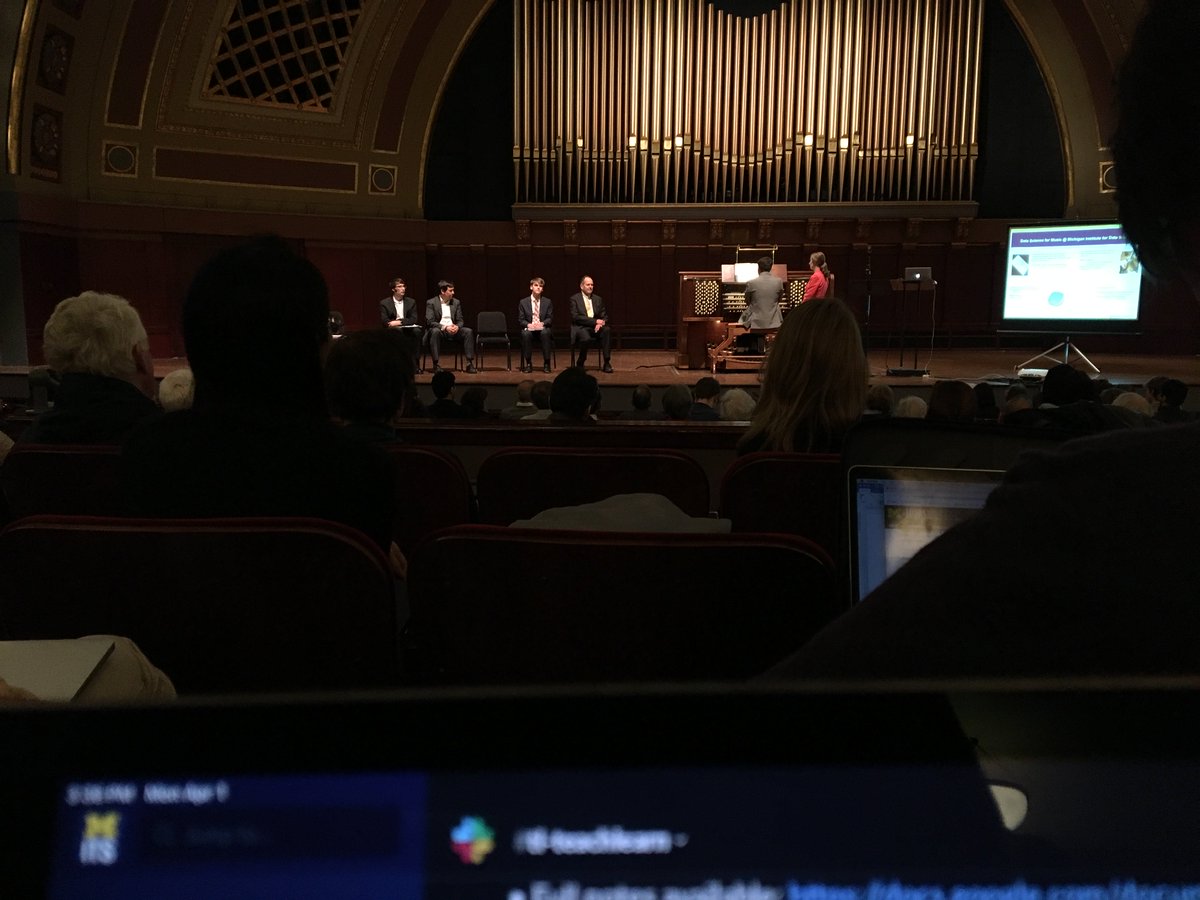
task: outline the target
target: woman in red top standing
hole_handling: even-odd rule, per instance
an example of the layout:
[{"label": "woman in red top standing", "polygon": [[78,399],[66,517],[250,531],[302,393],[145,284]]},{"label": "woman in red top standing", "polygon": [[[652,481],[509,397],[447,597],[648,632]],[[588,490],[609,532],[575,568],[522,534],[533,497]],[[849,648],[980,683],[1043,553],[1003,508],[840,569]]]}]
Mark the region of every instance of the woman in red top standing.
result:
[{"label": "woman in red top standing", "polygon": [[805,302],[812,299],[820,299],[829,296],[830,285],[829,281],[831,277],[824,253],[819,251],[811,254],[809,264],[812,270],[812,274],[807,282],[804,295]]}]

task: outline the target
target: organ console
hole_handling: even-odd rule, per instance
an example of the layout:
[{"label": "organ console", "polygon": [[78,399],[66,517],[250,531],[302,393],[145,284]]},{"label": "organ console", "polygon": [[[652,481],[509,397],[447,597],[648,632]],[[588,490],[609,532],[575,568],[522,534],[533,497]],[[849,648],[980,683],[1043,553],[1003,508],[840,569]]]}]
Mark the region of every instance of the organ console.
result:
[{"label": "organ console", "polygon": [[[747,334],[764,334],[768,348],[775,334],[774,329],[749,329],[739,324],[738,320],[745,307],[744,283],[723,281],[721,272],[686,272],[679,272],[679,293],[676,367],[692,369],[708,368],[715,374],[719,371],[757,370],[765,358],[763,354],[746,351],[752,348],[738,346],[737,337]],[[783,315],[802,302],[810,270],[788,271],[780,304]]]}]

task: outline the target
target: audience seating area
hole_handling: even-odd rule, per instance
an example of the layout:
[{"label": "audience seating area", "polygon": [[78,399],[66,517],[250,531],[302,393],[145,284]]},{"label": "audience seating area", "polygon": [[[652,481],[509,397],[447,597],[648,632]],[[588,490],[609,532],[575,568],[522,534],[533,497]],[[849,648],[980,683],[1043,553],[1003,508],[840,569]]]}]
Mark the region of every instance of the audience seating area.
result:
[{"label": "audience seating area", "polygon": [[479,469],[476,485],[481,523],[507,526],[517,520],[530,518],[548,508],[590,503],[621,493],[656,493],[665,496],[690,516],[706,516],[710,510],[708,481],[704,471],[694,459],[678,451],[658,450],[568,448],[511,448],[498,451],[486,458]]},{"label": "audience seating area", "polygon": [[[843,455],[759,453],[736,459],[733,446],[741,430],[715,423],[620,422],[593,427],[411,422],[402,431],[406,438],[428,438],[432,447],[408,442],[386,447],[399,472],[394,539],[410,561],[407,607],[378,548],[352,529],[313,520],[145,520],[91,517],[119,512],[116,475],[120,452],[111,448],[18,445],[0,471],[13,520],[0,535],[0,569],[6,573],[0,635],[9,639],[63,638],[98,632],[128,635],[185,693],[344,687],[402,682],[498,682],[747,677],[791,652],[842,608],[844,565],[845,470],[856,463],[1006,468],[1022,448],[1056,444],[1063,435],[896,420],[864,423],[848,435]],[[663,494],[690,516],[729,518],[733,534],[690,535],[537,531],[501,527],[552,507],[576,505],[631,491]],[[412,611],[403,659],[397,647],[409,607]]]},{"label": "audience seating area", "polygon": [[384,446],[397,470],[395,513],[393,538],[402,551],[409,552],[421,539],[438,530],[473,521],[475,504],[471,483],[466,471],[457,457],[439,448],[396,444]]},{"label": "audience seating area", "polygon": [[760,673],[793,651],[842,610],[830,558],[813,542],[785,535],[657,534],[598,532],[553,532],[477,525],[442,531],[418,547],[411,561],[410,581],[412,612],[405,656],[410,675],[416,682],[494,683],[652,680],[741,679]]},{"label": "audience seating area", "polygon": [[172,679],[179,693],[325,689],[387,685],[398,681],[397,620],[394,581],[380,548],[354,529],[315,519],[150,520],[97,517],[35,516],[15,522],[0,532],[0,571],[5,572],[5,589],[0,604],[0,635],[9,640],[65,638],[101,633],[129,636]]},{"label": "audience seating area", "polygon": [[47,444],[17,444],[9,453],[0,469],[0,485],[7,503],[9,514],[14,519],[42,513],[60,513],[78,515],[117,515],[122,512],[118,484],[119,448],[112,446],[59,445]]},{"label": "audience seating area", "polygon": [[771,532],[802,535],[820,545],[833,558],[838,558],[843,535],[845,519],[845,495],[840,456],[829,454],[804,454],[759,452],[741,457],[725,471],[720,490],[720,516],[731,520],[734,532]]}]

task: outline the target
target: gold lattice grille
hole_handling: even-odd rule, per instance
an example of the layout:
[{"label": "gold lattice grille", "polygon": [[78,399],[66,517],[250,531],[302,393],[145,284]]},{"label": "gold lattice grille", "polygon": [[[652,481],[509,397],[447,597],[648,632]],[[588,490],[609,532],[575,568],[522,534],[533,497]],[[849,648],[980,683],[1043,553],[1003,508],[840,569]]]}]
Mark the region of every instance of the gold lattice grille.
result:
[{"label": "gold lattice grille", "polygon": [[719,281],[714,280],[697,280],[695,287],[695,315],[710,316],[716,314],[718,310],[718,299],[720,291]]},{"label": "gold lattice grille", "polygon": [[797,308],[804,300],[807,284],[807,278],[798,278],[789,280],[787,287],[787,292],[786,303],[781,303],[781,307],[786,308]]},{"label": "gold lattice grille", "polygon": [[268,106],[327,112],[331,107],[337,80],[344,65],[354,27],[360,18],[363,0],[236,0],[217,41],[204,83],[203,96],[209,99],[226,99]]}]

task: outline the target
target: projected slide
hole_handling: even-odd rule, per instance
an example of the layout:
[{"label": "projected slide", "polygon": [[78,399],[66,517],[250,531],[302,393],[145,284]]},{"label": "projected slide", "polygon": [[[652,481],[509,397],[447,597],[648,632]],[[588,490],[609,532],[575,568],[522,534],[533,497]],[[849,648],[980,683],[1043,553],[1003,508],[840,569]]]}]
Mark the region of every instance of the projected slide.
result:
[{"label": "projected slide", "polygon": [[1004,319],[1055,321],[1136,321],[1138,317],[1141,271],[1137,257],[1119,225],[1061,225],[1011,228],[1009,239],[1005,282]]}]

